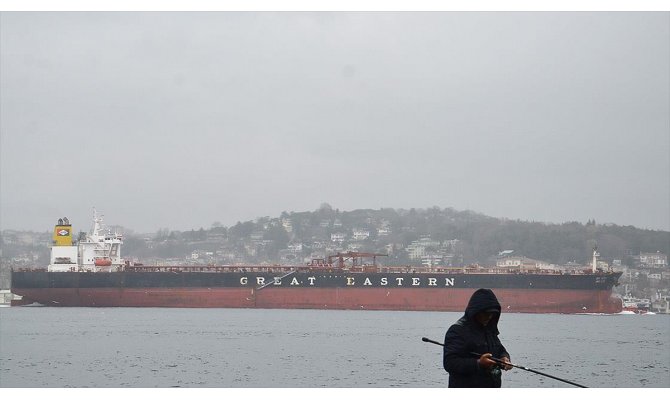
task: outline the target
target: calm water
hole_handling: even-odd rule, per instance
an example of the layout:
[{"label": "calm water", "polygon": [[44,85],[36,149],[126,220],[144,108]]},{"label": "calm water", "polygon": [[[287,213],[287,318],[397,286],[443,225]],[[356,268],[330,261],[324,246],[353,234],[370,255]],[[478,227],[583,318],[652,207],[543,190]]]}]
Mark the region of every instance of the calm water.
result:
[{"label": "calm water", "polygon": [[[406,387],[417,388],[446,387],[447,375],[441,365],[442,347],[420,341],[422,335],[441,342],[448,326],[460,317],[460,313],[284,310],[77,308],[13,307],[0,309],[0,387],[222,387],[227,388],[304,387]],[[501,339],[511,354],[514,363],[592,387],[670,387],[670,315],[555,315],[503,314],[500,324]],[[514,368],[503,375],[503,387],[572,387],[564,383]]]}]

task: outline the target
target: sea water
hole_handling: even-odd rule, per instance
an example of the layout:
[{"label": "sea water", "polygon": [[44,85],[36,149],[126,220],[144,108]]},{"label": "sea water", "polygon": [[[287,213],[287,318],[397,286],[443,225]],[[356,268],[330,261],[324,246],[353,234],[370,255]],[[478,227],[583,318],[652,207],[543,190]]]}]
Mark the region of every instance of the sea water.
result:
[{"label": "sea water", "polygon": [[[322,388],[442,388],[447,386],[448,376],[442,366],[442,347],[421,341],[424,336],[442,343],[446,329],[462,315],[446,312],[419,312],[226,309],[0,307],[0,388],[67,388],[71,387],[136,388]],[[500,338],[511,355],[513,363],[590,387],[609,388],[670,387],[670,315],[595,315],[513,314],[503,313],[499,324]],[[567,388],[568,384],[519,369],[503,372],[503,388]]]}]

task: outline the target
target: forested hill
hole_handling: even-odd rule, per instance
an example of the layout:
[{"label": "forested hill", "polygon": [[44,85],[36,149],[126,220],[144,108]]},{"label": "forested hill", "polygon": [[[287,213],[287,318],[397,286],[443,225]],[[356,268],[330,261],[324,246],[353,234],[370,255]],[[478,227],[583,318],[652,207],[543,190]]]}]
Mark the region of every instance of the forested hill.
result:
[{"label": "forested hill", "polygon": [[[450,253],[454,264],[488,263],[503,250],[514,250],[514,254],[561,265],[571,262],[589,263],[593,246],[597,245],[603,260],[610,262],[615,259],[621,260],[624,265],[634,265],[634,257],[641,252],[653,252],[670,253],[670,232],[639,229],[632,226],[604,225],[592,220],[585,223],[571,222],[556,224],[494,218],[470,211],[458,211],[451,208],[404,209],[365,209],[350,211],[340,211],[325,204],[315,211],[305,212],[284,212],[278,217],[264,217],[227,227],[215,223],[211,228],[182,232],[160,231],[154,240],[171,244],[171,256],[177,256],[175,245],[188,251],[208,245],[210,252],[224,248],[229,252],[246,253],[235,261],[285,261],[286,249],[291,249],[297,260],[315,254],[349,250],[366,251],[389,254],[385,262],[395,264],[413,263],[409,250],[419,242],[429,254]],[[126,237],[126,254],[151,255],[143,245]],[[153,246],[158,252],[162,246]]]}]

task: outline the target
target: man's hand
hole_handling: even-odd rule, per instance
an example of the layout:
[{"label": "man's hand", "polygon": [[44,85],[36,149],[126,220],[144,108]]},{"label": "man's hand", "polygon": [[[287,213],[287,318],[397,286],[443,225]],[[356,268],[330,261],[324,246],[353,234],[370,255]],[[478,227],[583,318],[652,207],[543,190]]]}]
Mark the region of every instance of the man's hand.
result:
[{"label": "man's hand", "polygon": [[492,355],[491,353],[487,353],[482,355],[481,355],[478,361],[478,365],[483,369],[490,369],[497,365],[497,363],[490,358]]},{"label": "man's hand", "polygon": [[502,357],[501,359],[504,363],[508,363],[506,364],[502,364],[502,368],[505,370],[509,370],[513,368],[512,365],[508,364],[510,363],[510,359],[507,357]]}]

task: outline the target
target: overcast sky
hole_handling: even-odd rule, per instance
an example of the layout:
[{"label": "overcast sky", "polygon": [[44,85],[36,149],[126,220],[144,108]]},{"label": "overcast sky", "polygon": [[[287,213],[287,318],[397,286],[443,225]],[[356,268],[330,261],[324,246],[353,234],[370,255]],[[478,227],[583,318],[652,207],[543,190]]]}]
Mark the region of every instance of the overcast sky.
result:
[{"label": "overcast sky", "polygon": [[94,205],[112,223],[144,233],[165,227],[176,230],[208,228],[217,220],[226,226],[263,216],[277,216],[283,211],[311,211],[325,202],[342,211],[358,209],[448,207],[515,219],[555,222],[594,220],[670,231],[670,13],[571,12],[414,12],[293,12],[0,13],[0,229],[49,230],[59,217],[68,216],[77,230],[89,230]]}]

